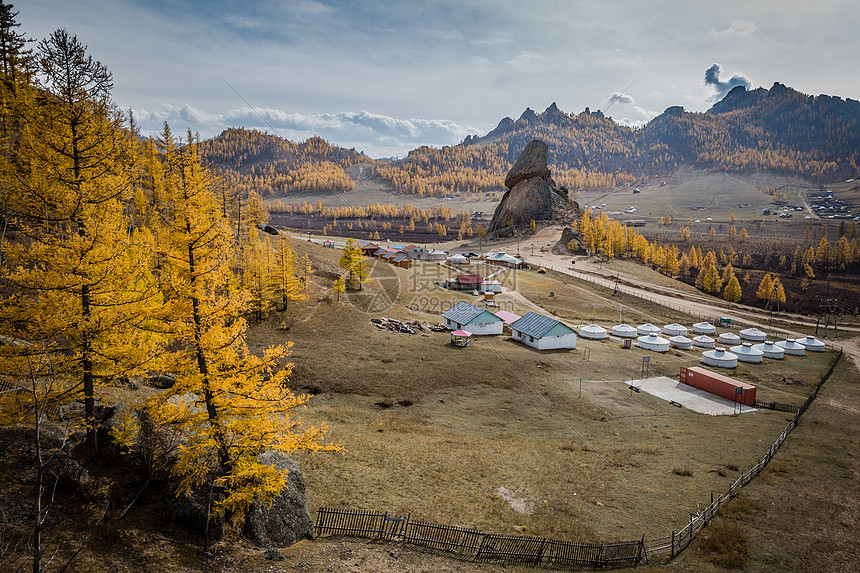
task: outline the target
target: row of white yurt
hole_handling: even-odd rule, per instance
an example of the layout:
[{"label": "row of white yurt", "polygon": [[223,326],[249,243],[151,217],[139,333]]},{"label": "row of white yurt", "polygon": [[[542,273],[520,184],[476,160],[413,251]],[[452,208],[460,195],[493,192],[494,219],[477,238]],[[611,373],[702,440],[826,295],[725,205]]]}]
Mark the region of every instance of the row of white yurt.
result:
[{"label": "row of white yurt", "polygon": [[635,338],[637,335],[637,330],[633,327],[629,325],[625,324],[620,324],[612,327],[611,331],[612,335],[624,338]]},{"label": "row of white yurt", "polygon": [[806,347],[798,343],[793,339],[786,339],[788,340],[778,342],[774,345],[783,349],[785,354],[789,355],[804,356],[805,354]]},{"label": "row of white yurt", "polygon": [[660,329],[656,326],[650,323],[646,323],[636,327],[638,336],[648,336],[650,335],[657,336],[661,333]]},{"label": "row of white yurt", "polygon": [[703,352],[702,360],[706,365],[724,368],[733,368],[737,366],[738,356],[730,352],[725,351],[725,349],[721,347]]},{"label": "row of white yurt", "polygon": [[708,348],[712,349],[715,348],[715,339],[709,336],[705,335],[700,335],[693,338],[692,342],[695,346],[704,348]]},{"label": "row of white yurt", "polygon": [[601,339],[605,339],[607,336],[607,331],[606,329],[595,324],[591,324],[581,328],[579,333],[582,338],[598,340]]},{"label": "row of white yurt", "polygon": [[669,338],[670,345],[675,348],[683,350],[688,350],[692,348],[693,341],[686,337],[681,335],[677,335]]},{"label": "row of white yurt", "polygon": [[776,345],[771,341],[764,341],[766,342],[753,345],[754,348],[762,352],[765,358],[778,359],[783,359],[784,355],[784,349]]},{"label": "row of white yurt", "polygon": [[825,349],[825,343],[821,341],[810,335],[805,338],[800,339],[796,339],[796,342],[804,346],[808,350],[814,352],[823,352]]},{"label": "row of white yurt", "polygon": [[707,322],[700,322],[692,325],[692,330],[694,334],[716,334],[716,328],[711,324]]},{"label": "row of white yurt", "polygon": [[719,334],[718,341],[720,344],[731,345],[736,345],[740,344],[741,340],[739,336],[735,334],[730,332]]},{"label": "row of white yurt", "polygon": [[646,336],[641,336],[637,338],[637,343],[640,348],[657,352],[667,352],[669,349],[670,341],[661,337],[653,335],[648,335]]},{"label": "row of white yurt", "polygon": [[673,324],[668,324],[663,327],[662,332],[663,335],[671,337],[676,336],[686,336],[687,332],[687,328],[680,324],[676,323],[671,323]]},{"label": "row of white yurt", "polygon": [[741,345],[735,346],[730,348],[730,352],[736,355],[739,361],[750,363],[762,363],[763,351],[753,348],[751,343],[746,342]]},{"label": "row of white yurt", "polygon": [[767,334],[761,330],[757,328],[748,328],[740,331],[739,334],[741,339],[752,342],[765,342],[767,338]]}]

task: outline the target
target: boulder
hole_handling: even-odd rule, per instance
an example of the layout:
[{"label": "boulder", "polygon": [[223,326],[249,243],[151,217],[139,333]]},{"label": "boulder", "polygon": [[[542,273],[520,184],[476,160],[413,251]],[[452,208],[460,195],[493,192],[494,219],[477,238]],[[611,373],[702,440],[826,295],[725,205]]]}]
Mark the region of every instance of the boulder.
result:
[{"label": "boulder", "polygon": [[518,183],[523,180],[538,177],[549,177],[548,160],[548,148],[547,144],[539,140],[533,140],[525,148],[507,174],[504,184],[508,189],[512,189]]},{"label": "boulder", "polygon": [[570,202],[566,189],[558,186],[552,179],[547,164],[548,146],[540,140],[535,140],[528,144],[506,176],[505,184],[509,189],[502,198],[488,227],[488,234],[492,237],[504,237],[513,233],[513,229],[526,230],[532,221],[553,221],[566,219],[573,207],[573,214],[578,208],[575,202]]},{"label": "boulder", "polygon": [[272,466],[280,470],[287,469],[289,472],[285,488],[277,497],[270,508],[256,501],[250,507],[246,516],[243,532],[246,537],[258,546],[268,548],[290,546],[303,539],[311,539],[313,535],[313,523],[306,503],[304,478],[298,466],[288,455],[273,451],[265,451],[257,459],[262,463]]},{"label": "boulder", "polygon": [[[581,240],[579,236],[579,231],[570,226],[564,226],[561,237],[557,244],[552,247],[552,252],[558,254],[568,254],[572,252],[578,252],[584,250]],[[571,250],[569,246],[571,242],[578,248]]]}]

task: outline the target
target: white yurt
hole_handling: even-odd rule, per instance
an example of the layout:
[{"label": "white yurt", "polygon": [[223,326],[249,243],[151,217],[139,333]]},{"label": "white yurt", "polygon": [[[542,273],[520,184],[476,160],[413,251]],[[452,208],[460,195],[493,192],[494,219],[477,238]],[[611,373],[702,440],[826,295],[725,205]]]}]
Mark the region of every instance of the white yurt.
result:
[{"label": "white yurt", "polygon": [[661,333],[660,329],[656,326],[650,323],[646,323],[636,327],[638,336],[647,336],[651,335],[653,336],[657,336]]},{"label": "white yurt", "polygon": [[582,338],[599,340],[600,339],[605,339],[607,336],[607,330],[599,325],[593,324],[589,325],[581,328],[579,333]]},{"label": "white yurt", "polygon": [[776,342],[774,345],[783,349],[785,354],[792,355],[800,356],[804,356],[805,354],[806,347],[798,343],[793,339],[786,339],[788,340]]},{"label": "white yurt", "polygon": [[733,333],[727,332],[729,333],[723,333],[719,335],[718,340],[719,344],[732,345],[736,345],[740,344],[741,340],[739,336]]},{"label": "white yurt", "polygon": [[757,328],[747,328],[739,332],[740,338],[746,341],[755,342],[762,342],[766,341],[767,337],[766,333]]},{"label": "white yurt", "polygon": [[693,341],[688,338],[679,334],[678,336],[673,336],[669,338],[670,345],[675,348],[683,350],[688,350],[692,348]]},{"label": "white yurt", "polygon": [[784,349],[776,345],[771,341],[764,341],[766,342],[753,345],[753,348],[762,351],[764,357],[772,359],[783,359],[785,353]]},{"label": "white yurt", "polygon": [[737,355],[739,361],[750,363],[762,363],[763,351],[754,348],[751,343],[746,342],[741,345],[735,346],[730,348],[730,352]]},{"label": "white yurt", "polygon": [[726,352],[724,348],[720,347],[713,350],[703,351],[702,360],[706,365],[724,368],[734,368],[737,366],[738,356],[730,352]]},{"label": "white yurt", "polygon": [[823,352],[825,349],[825,343],[821,341],[810,335],[805,338],[797,339],[796,338],[796,342],[804,346],[808,350],[814,352]]},{"label": "white yurt", "polygon": [[693,325],[692,328],[693,333],[698,334],[715,334],[716,330],[715,326],[707,322],[700,322]]},{"label": "white yurt", "polygon": [[668,324],[663,327],[662,332],[663,335],[672,337],[677,336],[686,336],[687,332],[687,328],[681,324],[675,323],[671,323],[673,324]]},{"label": "white yurt", "polygon": [[447,258],[449,263],[460,264],[464,264],[469,262],[465,256],[461,254],[455,254]]},{"label": "white yurt", "polygon": [[637,336],[637,332],[636,328],[626,324],[621,324],[613,326],[611,330],[612,335],[624,338],[634,338]]},{"label": "white yurt", "polygon": [[692,342],[695,346],[699,347],[712,349],[715,348],[715,339],[709,336],[705,335],[700,335],[693,338]]},{"label": "white yurt", "polygon": [[638,346],[643,349],[658,352],[667,352],[669,349],[670,341],[664,338],[655,335],[639,336],[637,339]]}]

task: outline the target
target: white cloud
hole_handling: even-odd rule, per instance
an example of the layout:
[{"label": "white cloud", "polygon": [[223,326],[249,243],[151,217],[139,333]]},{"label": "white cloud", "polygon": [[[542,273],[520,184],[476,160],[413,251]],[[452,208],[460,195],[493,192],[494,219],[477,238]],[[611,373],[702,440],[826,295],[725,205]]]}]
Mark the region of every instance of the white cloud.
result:
[{"label": "white cloud", "polygon": [[334,144],[349,148],[353,147],[374,157],[404,155],[410,150],[421,145],[439,146],[457,144],[467,135],[480,133],[478,129],[449,120],[412,118],[404,119],[364,111],[315,114],[291,113],[276,109],[252,109],[248,107],[235,108],[225,113],[212,113],[187,105],[180,107],[162,105],[158,110],[134,110],[135,116],[143,133],[148,135],[160,132],[166,120],[176,134],[190,129],[205,138],[211,137],[230,127],[242,127],[267,131],[293,141],[302,141],[316,134]]},{"label": "white cloud", "polygon": [[734,37],[736,36],[745,37],[750,35],[757,30],[754,22],[746,20],[738,20],[733,20],[728,28],[720,31],[713,29],[709,32],[709,36],[714,37]]},{"label": "white cloud", "polygon": [[618,92],[613,92],[613,94],[608,98],[608,102],[610,105],[614,103],[631,105],[635,103],[635,101],[633,97],[629,95]]}]

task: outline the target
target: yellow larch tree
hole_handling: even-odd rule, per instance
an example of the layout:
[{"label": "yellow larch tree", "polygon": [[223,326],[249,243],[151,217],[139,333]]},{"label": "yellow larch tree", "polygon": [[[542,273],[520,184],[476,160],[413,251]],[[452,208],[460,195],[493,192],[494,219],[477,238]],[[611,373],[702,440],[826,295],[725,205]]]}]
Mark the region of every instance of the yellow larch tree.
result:
[{"label": "yellow larch tree", "polygon": [[26,373],[30,366],[18,350],[36,347],[50,355],[55,377],[77,380],[83,398],[88,454],[94,455],[97,447],[95,411],[97,382],[143,369],[155,341],[152,313],[160,306],[159,293],[148,266],[151,247],[145,234],[133,230],[124,208],[130,197],[131,183],[121,119],[110,101],[111,74],[101,63],[94,61],[74,35],[60,29],[38,45],[42,89],[22,95],[17,110],[22,129],[12,155],[6,155],[7,215],[17,228],[16,241],[4,236],[0,245],[4,260],[0,273],[5,301],[0,306],[0,322],[3,335],[28,342],[25,346],[8,345],[3,369]]},{"label": "yellow larch tree", "polygon": [[218,209],[207,173],[202,168],[192,138],[183,147],[169,140],[174,185],[166,189],[171,206],[168,242],[161,247],[168,251],[167,263],[162,272],[168,276],[167,315],[173,341],[162,355],[163,368],[177,375],[175,386],[147,402],[150,415],[157,424],[170,424],[185,436],[172,472],[180,479],[180,491],[211,494],[213,518],[231,518],[241,522],[252,501],[270,502],[284,488],[287,470],[260,463],[258,456],[267,449],[285,453],[297,451],[337,450],[340,446],[320,443],[325,427],[304,427],[293,411],[308,401],[310,396],[293,394],[287,387],[292,365],[286,361],[290,345],[268,347],[260,357],[250,352],[245,342],[246,321],[242,318],[249,296],[236,287],[236,275],[231,265],[232,233]]}]

